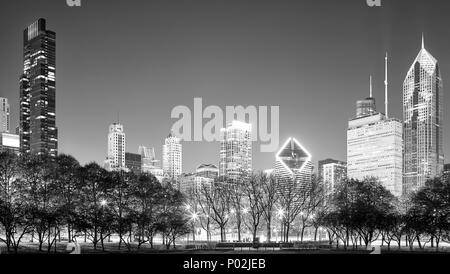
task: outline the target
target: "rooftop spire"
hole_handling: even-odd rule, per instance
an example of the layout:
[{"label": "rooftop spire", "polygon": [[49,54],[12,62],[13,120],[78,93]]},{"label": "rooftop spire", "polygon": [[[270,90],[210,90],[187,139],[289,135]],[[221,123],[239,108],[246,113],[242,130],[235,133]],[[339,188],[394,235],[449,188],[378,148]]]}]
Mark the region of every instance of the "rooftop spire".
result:
[{"label": "rooftop spire", "polygon": [[422,49],[425,49],[424,34],[422,32]]},{"label": "rooftop spire", "polygon": [[373,98],[373,91],[372,78],[372,74],[370,77],[370,94],[369,98]]},{"label": "rooftop spire", "polygon": [[385,64],[385,83],[384,81],[385,87],[385,114],[386,118],[389,118],[388,109],[388,100],[389,102],[388,93],[388,54],[386,51]]}]

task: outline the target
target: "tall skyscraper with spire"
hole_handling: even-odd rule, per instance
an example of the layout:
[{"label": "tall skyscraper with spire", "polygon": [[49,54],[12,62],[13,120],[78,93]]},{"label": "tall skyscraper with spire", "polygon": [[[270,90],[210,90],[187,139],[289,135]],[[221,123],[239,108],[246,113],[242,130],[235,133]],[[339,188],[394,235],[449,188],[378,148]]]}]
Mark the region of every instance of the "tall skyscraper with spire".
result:
[{"label": "tall skyscraper with spire", "polygon": [[420,51],[407,73],[403,85],[403,104],[404,136],[405,144],[403,169],[404,167],[404,175],[403,186],[405,194],[415,191],[424,185],[427,180],[442,175],[444,164],[443,139],[443,86],[440,69],[438,62],[425,48],[424,38],[422,35],[422,46]]},{"label": "tall skyscraper with spire", "polygon": [[[402,130],[402,123],[399,119],[388,118],[386,114],[378,112],[375,108],[363,115],[358,115],[353,119],[349,121],[347,136],[347,174],[348,178],[362,180],[373,177],[378,179],[383,186],[396,196],[401,196],[402,192],[402,151],[403,147]],[[387,70],[388,60],[386,54],[385,63],[385,113],[388,113],[388,91]]]},{"label": "tall skyscraper with spire", "polygon": [[21,150],[23,153],[48,154],[52,156],[56,156],[58,152],[58,134],[56,124],[56,103],[55,99],[56,87],[56,33],[47,29],[45,19],[39,19],[24,30],[23,37],[24,41],[23,64],[23,73],[20,80],[20,120],[19,129]]}]

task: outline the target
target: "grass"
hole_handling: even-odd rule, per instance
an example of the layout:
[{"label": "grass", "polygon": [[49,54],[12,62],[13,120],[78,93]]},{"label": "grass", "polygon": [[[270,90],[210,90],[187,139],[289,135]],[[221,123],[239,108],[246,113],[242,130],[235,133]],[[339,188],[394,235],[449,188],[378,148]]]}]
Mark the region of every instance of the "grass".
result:
[{"label": "grass", "polygon": [[[168,254],[218,254],[216,255],[225,254],[297,254],[369,254],[372,252],[361,248],[354,250],[350,248],[346,251],[342,247],[338,249],[334,248],[306,249],[297,249],[293,248],[281,249],[262,248],[258,249],[249,248],[239,249],[241,248],[205,249],[198,250],[192,249],[186,249],[184,245],[177,246],[177,250],[172,248],[168,250],[162,245],[155,245],[152,250],[149,245],[142,245],[139,250],[137,244],[132,244],[130,251],[122,244],[121,250],[118,243],[105,243],[105,250],[103,251],[100,243],[95,250],[92,244],[81,242],[81,254]],[[44,245],[43,251],[39,251],[38,243],[24,243],[19,247],[18,254],[68,254],[72,251],[67,249],[67,242],[58,242],[56,246],[56,253],[54,246],[49,253]],[[384,248],[381,254],[449,254],[448,252],[435,250],[430,248],[425,250],[415,249],[412,251],[406,248],[399,249],[393,248],[389,251]],[[0,245],[1,253],[6,255],[6,245]],[[9,252],[14,254],[14,251]]]}]

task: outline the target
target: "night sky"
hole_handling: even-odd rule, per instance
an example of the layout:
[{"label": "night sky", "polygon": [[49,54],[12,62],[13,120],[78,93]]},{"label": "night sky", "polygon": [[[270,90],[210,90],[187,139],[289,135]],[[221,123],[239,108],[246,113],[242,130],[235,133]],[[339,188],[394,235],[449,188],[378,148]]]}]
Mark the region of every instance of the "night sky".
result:
[{"label": "night sky", "polygon": [[[402,119],[402,84],[407,71],[420,50],[422,31],[425,35],[426,48],[439,60],[444,81],[445,115],[444,133],[445,155],[450,155],[448,141],[450,137],[450,96],[445,93],[447,80],[450,76],[450,4],[448,0],[383,0],[381,8],[369,8],[364,0],[296,0],[292,1],[238,0],[160,0],[84,0],[81,8],[69,8],[64,0],[1,0],[0,13],[0,96],[10,99],[13,128],[18,124],[19,98],[19,78],[22,68],[22,32],[27,26],[40,17],[47,19],[47,27],[57,33],[57,124],[59,128],[59,152],[72,154],[83,164],[92,161],[103,163],[107,153],[107,136],[109,124],[116,121],[119,113],[127,135],[127,152],[137,152],[139,145],[154,146],[160,160],[163,141],[176,119],[170,119],[172,108],[179,105],[185,105],[193,109],[193,97],[202,97],[204,106],[251,105],[280,105],[280,144],[289,136],[295,137],[312,153],[314,162],[329,157],[346,161],[346,132],[348,120],[355,115],[355,101],[369,95],[369,74],[374,76],[374,90],[379,111],[384,110],[384,55],[387,50],[390,56],[390,115]],[[191,172],[201,163],[219,163],[219,143],[183,143],[184,172]],[[274,153],[259,153],[259,143],[254,143],[254,169],[273,168]]]}]

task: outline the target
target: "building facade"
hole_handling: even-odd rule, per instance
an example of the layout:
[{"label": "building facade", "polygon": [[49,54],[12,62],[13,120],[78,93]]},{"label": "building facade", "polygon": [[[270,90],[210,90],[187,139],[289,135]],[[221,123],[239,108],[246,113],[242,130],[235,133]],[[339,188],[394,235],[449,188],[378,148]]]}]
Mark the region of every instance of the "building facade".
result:
[{"label": "building facade", "polygon": [[107,161],[106,165],[108,170],[122,170],[126,168],[126,156],[125,158],[126,150],[126,137],[123,125],[118,123],[114,123],[109,126],[108,141],[108,152]]},{"label": "building facade", "polygon": [[1,98],[0,96],[0,133],[9,133],[10,131],[10,107],[7,98]]},{"label": "building facade", "polygon": [[20,79],[20,119],[19,130],[21,151],[25,153],[57,155],[58,151],[58,133],[56,125],[56,33],[46,29],[46,23],[45,19],[39,19],[24,30],[23,37],[24,41],[23,50],[23,73]]},{"label": "building facade", "polygon": [[187,195],[188,195],[192,194],[196,192],[201,192],[203,188],[208,187],[206,188],[211,188],[214,182],[214,179],[200,176],[196,176],[198,175],[194,173],[191,173],[187,174],[183,174],[180,176],[179,185],[179,191]]},{"label": "building facade", "polygon": [[140,154],[138,154],[126,152],[125,155],[125,166],[127,170],[136,174],[140,174],[142,170],[142,159]]},{"label": "building facade", "polygon": [[182,147],[181,140],[175,136],[171,133],[165,140],[165,144],[163,146],[163,165],[164,177],[168,179],[177,181],[182,173]]},{"label": "building facade", "polygon": [[319,161],[319,178],[321,178],[325,188],[326,193],[331,194],[335,190],[336,186],[344,181],[347,177],[347,163],[345,162],[332,159],[328,159]]},{"label": "building facade", "polygon": [[0,152],[11,152],[17,154],[19,154],[20,150],[20,137],[21,136],[4,132],[0,134]]},{"label": "building facade", "polygon": [[284,188],[286,192],[294,190],[295,191],[301,191],[308,188],[312,181],[314,168],[311,161],[312,155],[294,138],[289,138],[281,148],[279,152],[276,155],[276,159],[275,168],[272,174],[277,180],[282,192]]},{"label": "building facade", "polygon": [[238,183],[242,183],[249,179],[252,173],[252,128],[251,124],[245,123],[238,121],[234,121],[228,124],[228,127],[221,129],[221,143],[220,152],[219,175],[222,180],[226,180],[227,182]]},{"label": "building facade", "polygon": [[349,121],[349,125],[347,133],[347,176],[351,179],[363,180],[366,178],[377,178],[390,192],[396,196],[402,196],[402,151],[403,147],[402,128],[402,122],[396,119],[388,119],[381,113],[358,118]]},{"label": "building facade", "polygon": [[154,148],[149,148],[144,146],[140,146],[139,149],[139,153],[141,156],[141,171],[144,173],[149,173],[153,175],[161,182],[164,177],[164,173],[163,169],[159,167],[159,163],[160,161],[156,159],[156,155],[155,150]]},{"label": "building facade", "polygon": [[217,166],[212,164],[203,164],[199,166],[198,166],[196,170],[196,176],[204,178],[207,178],[215,180],[219,175],[219,170]]},{"label": "building facade", "polygon": [[439,63],[425,48],[424,43],[422,38],[422,48],[414,61],[407,74],[403,84],[403,107],[404,129],[404,136],[405,144],[403,169],[404,167],[404,194],[414,192],[424,185],[427,180],[441,175],[444,167],[443,136],[443,86]]}]

